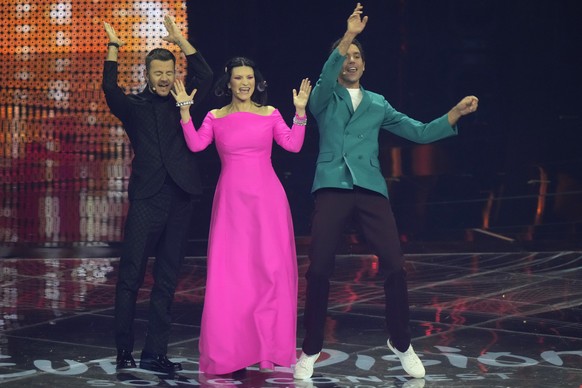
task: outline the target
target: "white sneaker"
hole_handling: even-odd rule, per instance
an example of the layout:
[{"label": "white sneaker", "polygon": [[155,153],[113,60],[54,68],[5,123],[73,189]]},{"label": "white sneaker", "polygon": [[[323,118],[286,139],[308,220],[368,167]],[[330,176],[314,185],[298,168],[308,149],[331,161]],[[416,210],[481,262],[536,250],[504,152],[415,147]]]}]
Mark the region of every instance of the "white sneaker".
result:
[{"label": "white sneaker", "polygon": [[295,379],[302,380],[310,378],[313,374],[314,365],[318,358],[320,353],[312,355],[306,355],[303,351],[300,357],[295,366],[293,376]]},{"label": "white sneaker", "polygon": [[423,378],[425,375],[425,369],[421,361],[414,351],[414,350],[411,344],[405,352],[401,352],[396,349],[392,345],[389,339],[386,344],[398,357],[404,370],[411,376],[415,378]]}]

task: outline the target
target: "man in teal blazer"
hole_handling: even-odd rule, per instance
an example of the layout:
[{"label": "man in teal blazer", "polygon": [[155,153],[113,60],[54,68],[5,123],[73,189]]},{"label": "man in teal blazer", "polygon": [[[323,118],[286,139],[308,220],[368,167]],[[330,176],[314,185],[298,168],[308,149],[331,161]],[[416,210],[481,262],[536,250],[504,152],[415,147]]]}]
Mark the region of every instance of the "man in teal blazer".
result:
[{"label": "man in teal blazer", "polygon": [[305,335],[302,347],[303,352],[295,367],[294,378],[306,379],[312,376],[314,364],[322,348],[329,290],[329,280],[334,268],[336,249],[346,222],[355,216],[367,241],[379,259],[380,267],[384,277],[386,323],[389,334],[388,347],[398,356],[405,371],[415,378],[423,378],[426,370],[412,348],[409,326],[409,310],[406,277],[398,233],[388,197],[387,187],[380,169],[378,135],[381,128],[417,143],[427,143],[458,134],[456,124],[461,117],[477,110],[478,100],[475,96],[465,97],[446,114],[427,124],[412,119],[394,109],[381,95],[365,90],[359,83],[365,67],[364,54],[361,45],[355,38],[365,27],[369,17],[362,17],[362,7],[359,3],[347,21],[347,31],[338,42],[324,65],[319,79],[311,94],[309,108],[317,120],[320,134],[319,152],[312,191],[315,196],[315,207],[312,223],[312,238],[309,255],[310,265],[306,275],[307,285],[304,321]]}]

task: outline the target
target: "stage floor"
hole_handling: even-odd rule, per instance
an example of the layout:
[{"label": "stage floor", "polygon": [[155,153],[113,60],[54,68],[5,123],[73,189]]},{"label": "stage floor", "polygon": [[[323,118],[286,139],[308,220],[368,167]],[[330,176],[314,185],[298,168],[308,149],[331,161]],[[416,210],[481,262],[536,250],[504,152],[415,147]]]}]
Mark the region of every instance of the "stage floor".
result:
[{"label": "stage floor", "polygon": [[[582,387],[582,252],[554,252],[407,254],[413,339],[413,344],[428,371],[425,379],[410,379],[386,346],[383,316],[383,290],[377,276],[377,261],[370,255],[339,255],[332,290],[324,350],[311,381],[293,381],[290,369],[281,368],[272,373],[263,373],[252,367],[234,376],[211,376],[198,373],[198,340],[206,272],[205,257],[187,257],[173,310],[174,322],[168,356],[183,363],[184,370],[173,376],[161,375],[138,369],[118,373],[115,369],[115,348],[112,333],[113,299],[118,258],[8,258],[0,260],[1,292],[0,349],[0,385],[7,387],[190,387],[194,386],[239,387],[488,387]],[[151,278],[149,269],[146,281],[140,294],[136,324],[136,358],[143,344]],[[300,288],[297,344],[299,349],[303,334],[301,323],[304,301],[304,275],[308,258],[299,256]]]}]

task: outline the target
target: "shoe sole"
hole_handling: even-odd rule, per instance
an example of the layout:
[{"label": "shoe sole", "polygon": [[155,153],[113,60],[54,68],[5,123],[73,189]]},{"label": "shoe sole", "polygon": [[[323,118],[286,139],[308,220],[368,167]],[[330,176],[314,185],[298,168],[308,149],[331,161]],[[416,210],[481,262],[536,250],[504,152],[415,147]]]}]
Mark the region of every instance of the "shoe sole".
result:
[{"label": "shoe sole", "polygon": [[397,349],[391,345],[389,340],[388,339],[387,344],[388,348],[396,355],[401,364],[403,370],[407,373],[412,377],[416,379],[420,379],[425,377],[426,373],[425,371],[425,373],[421,375],[415,376],[404,369],[404,367],[402,361],[398,355],[398,353],[402,353],[401,354],[403,353],[399,351],[396,354],[397,350]]},{"label": "shoe sole", "polygon": [[140,363],[140,369],[163,373],[174,373],[182,370],[182,368],[176,369],[172,368],[172,369],[163,368],[151,365],[152,364],[145,364],[145,365]]}]

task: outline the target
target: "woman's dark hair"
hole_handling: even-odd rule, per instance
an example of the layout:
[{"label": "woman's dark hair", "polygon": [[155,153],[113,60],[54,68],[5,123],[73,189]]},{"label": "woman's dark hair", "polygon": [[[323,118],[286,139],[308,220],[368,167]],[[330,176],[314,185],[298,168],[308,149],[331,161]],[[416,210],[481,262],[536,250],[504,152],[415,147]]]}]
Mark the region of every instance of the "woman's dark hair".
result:
[{"label": "woman's dark hair", "polygon": [[255,89],[251,97],[251,100],[260,106],[266,105],[267,101],[267,83],[253,61],[245,57],[234,57],[227,61],[224,68],[224,72],[215,84],[214,89],[215,96],[229,98],[232,96],[232,92],[228,87],[231,77],[233,68],[243,66],[250,67],[254,70],[255,84]]},{"label": "woman's dark hair", "polygon": [[[361,44],[358,40],[354,38],[352,42],[359,50],[361,55],[362,61],[365,62],[365,54],[363,48]],[[331,48],[330,53],[338,47],[342,39],[341,37],[340,39],[338,39],[332,44]]]},{"label": "woman's dark hair", "polygon": [[176,58],[172,52],[166,49],[161,48],[157,48],[150,51],[146,56],[145,62],[146,66],[146,71],[150,72],[149,71],[151,63],[154,60],[166,61],[171,60],[176,64]]}]

